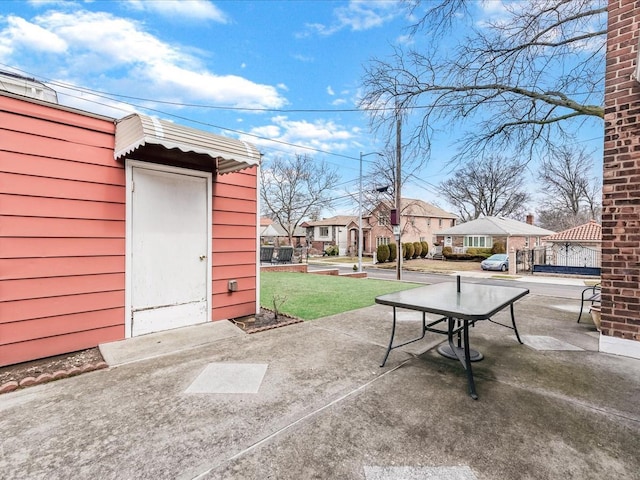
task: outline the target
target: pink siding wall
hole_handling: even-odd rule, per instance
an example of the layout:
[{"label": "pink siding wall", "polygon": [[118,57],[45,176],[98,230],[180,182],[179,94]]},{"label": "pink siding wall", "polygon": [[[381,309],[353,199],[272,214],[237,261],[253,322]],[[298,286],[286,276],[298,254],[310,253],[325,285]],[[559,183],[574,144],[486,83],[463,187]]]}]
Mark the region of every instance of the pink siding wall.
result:
[{"label": "pink siding wall", "polygon": [[[257,207],[257,167],[238,172],[215,177],[213,185],[213,203],[212,276],[213,280],[212,293],[213,321],[256,314],[256,289]],[[228,281],[233,279],[238,281],[238,292],[228,292]]]},{"label": "pink siding wall", "polygon": [[[0,95],[0,366],[71,352],[124,338],[125,310],[125,166],[113,159],[115,128],[112,121]],[[213,178],[212,296],[213,319],[218,320],[254,314],[256,310],[257,167]],[[238,280],[238,292],[228,292],[227,282],[232,279]]]},{"label": "pink siding wall", "polygon": [[123,167],[113,160],[114,126],[111,121],[7,97],[0,95],[0,366],[92,347],[99,343],[123,338],[124,332],[125,177]]}]

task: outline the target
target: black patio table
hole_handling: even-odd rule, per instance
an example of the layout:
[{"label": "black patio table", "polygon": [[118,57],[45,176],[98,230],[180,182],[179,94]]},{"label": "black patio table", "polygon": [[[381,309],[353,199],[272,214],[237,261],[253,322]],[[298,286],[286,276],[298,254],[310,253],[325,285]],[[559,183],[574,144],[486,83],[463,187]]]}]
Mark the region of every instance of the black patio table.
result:
[{"label": "black patio table", "polygon": [[[456,283],[445,282],[383,295],[375,298],[376,303],[393,307],[393,323],[389,345],[381,365],[384,366],[392,349],[398,348],[423,339],[427,331],[447,335],[449,349],[439,349],[440,353],[451,358],[457,358],[466,370],[469,393],[474,400],[478,398],[475,387],[471,365],[473,352],[469,346],[469,326],[473,326],[478,320],[486,320],[514,330],[518,342],[522,344],[516,325],[513,305],[516,301],[529,293],[528,289],[515,287],[495,286],[471,283],[461,283],[459,276]],[[395,345],[393,345],[396,327],[396,308],[413,310],[422,312],[422,333],[420,337]],[[510,307],[512,326],[493,321],[491,317],[507,307]],[[426,313],[441,315],[442,317],[427,323]],[[434,327],[446,322],[446,329]],[[482,357],[475,352],[476,359]],[[457,336],[457,343],[453,340]]]}]

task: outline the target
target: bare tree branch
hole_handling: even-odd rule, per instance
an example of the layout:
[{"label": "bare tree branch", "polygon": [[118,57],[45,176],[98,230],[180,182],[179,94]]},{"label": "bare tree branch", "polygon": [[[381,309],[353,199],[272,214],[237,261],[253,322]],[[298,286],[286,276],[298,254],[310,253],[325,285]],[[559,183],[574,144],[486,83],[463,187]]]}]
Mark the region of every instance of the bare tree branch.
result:
[{"label": "bare tree branch", "polygon": [[398,108],[413,122],[406,142],[429,155],[435,126],[444,121],[449,126],[463,126],[467,129],[459,135],[457,158],[470,158],[510,149],[528,153],[529,157],[560,145],[573,136],[584,120],[590,118],[599,123],[603,116],[604,55],[606,32],[606,0],[534,0],[526,2],[505,2],[503,15],[491,21],[478,22],[467,28],[468,33],[454,49],[438,44],[432,32],[452,29],[460,17],[468,18],[479,4],[462,0],[442,0],[435,5],[430,2],[411,3],[411,12],[418,15],[422,3],[427,4],[423,16],[410,28],[417,43],[424,45],[406,51],[398,47],[389,59],[373,59],[365,69],[360,107],[369,112],[374,130],[387,129],[389,136]]},{"label": "bare tree branch", "polygon": [[544,194],[544,199],[538,211],[540,223],[547,228],[558,231],[574,227],[587,222],[591,219],[599,219],[601,208],[600,202],[601,194],[600,182],[590,178],[590,171],[593,166],[593,158],[583,149],[563,147],[542,160],[540,167],[539,177],[541,184],[540,192]]},{"label": "bare tree branch", "polygon": [[494,216],[521,217],[525,212],[525,204],[529,201],[530,197],[525,188],[525,164],[519,160],[493,156],[485,158],[482,162],[470,162],[457,170],[451,178],[442,182],[439,187],[442,196],[453,206],[458,210],[458,214],[463,221],[473,220],[481,216]]},{"label": "bare tree branch", "polygon": [[260,193],[263,204],[264,213],[279,223],[287,233],[291,245],[295,229],[299,226],[303,219],[319,214],[322,209],[331,207],[333,201],[330,194],[339,178],[336,169],[329,167],[324,161],[317,161],[306,155],[297,155],[293,158],[275,158],[268,167],[261,168],[261,189]]}]

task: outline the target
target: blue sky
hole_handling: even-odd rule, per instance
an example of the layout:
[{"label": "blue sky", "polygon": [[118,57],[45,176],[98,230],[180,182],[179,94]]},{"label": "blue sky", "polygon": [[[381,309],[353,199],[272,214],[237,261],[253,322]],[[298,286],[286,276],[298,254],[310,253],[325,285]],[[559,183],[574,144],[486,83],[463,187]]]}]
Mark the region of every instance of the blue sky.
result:
[{"label": "blue sky", "polygon": [[[218,134],[247,138],[267,156],[306,153],[339,167],[343,182],[335,187],[338,198],[357,190],[359,152],[372,152],[382,148],[384,139],[376,139],[369,128],[367,117],[356,108],[364,66],[370,58],[390,55],[392,46],[407,43],[407,12],[395,1],[173,1],[169,0],[89,1],[5,1],[0,2],[0,69],[12,70],[48,83],[58,91],[60,103],[118,118],[137,110]],[[434,185],[444,179],[454,137],[445,132],[434,145],[434,155],[422,177]],[[448,207],[423,181],[404,187],[404,195]],[[354,213],[357,207],[346,198],[327,214]],[[496,1],[476,5],[480,15],[491,15]],[[594,138],[594,131],[585,132],[586,139]],[[365,171],[372,158],[365,158]]]}]

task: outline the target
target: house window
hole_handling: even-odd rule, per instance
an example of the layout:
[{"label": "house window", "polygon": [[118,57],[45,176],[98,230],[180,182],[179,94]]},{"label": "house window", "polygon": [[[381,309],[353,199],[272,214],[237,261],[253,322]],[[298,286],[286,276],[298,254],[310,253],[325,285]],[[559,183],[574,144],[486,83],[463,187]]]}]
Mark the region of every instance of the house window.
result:
[{"label": "house window", "polygon": [[441,228],[443,223],[441,217],[439,220],[439,227]]},{"label": "house window", "polygon": [[492,237],[488,236],[465,236],[464,239],[464,247],[483,248],[492,248]]},{"label": "house window", "polygon": [[323,226],[319,227],[319,233],[320,237],[328,237],[329,235],[329,227],[327,226]]},{"label": "house window", "polygon": [[381,211],[378,215],[378,221],[379,225],[385,226],[390,224],[390,214],[387,212],[382,213]]},{"label": "house window", "polygon": [[390,238],[388,237],[376,237],[376,246],[384,245],[388,245],[390,242],[389,243]]},{"label": "house window", "polygon": [[427,217],[427,227],[430,227],[431,225],[431,218],[429,217]]}]

